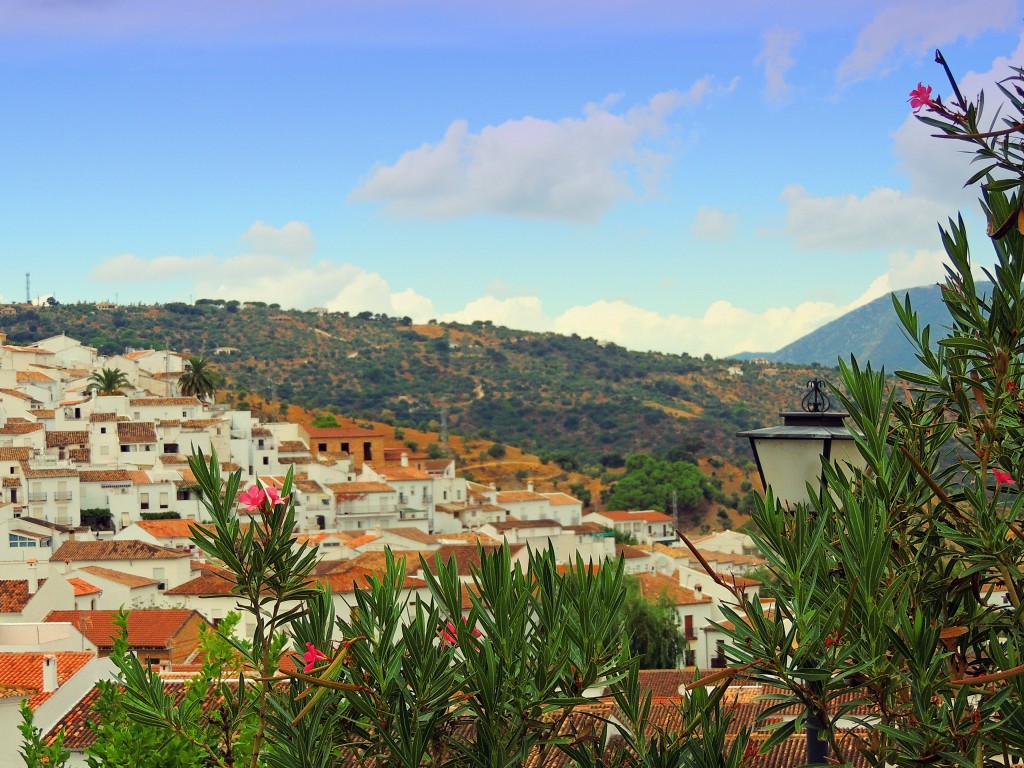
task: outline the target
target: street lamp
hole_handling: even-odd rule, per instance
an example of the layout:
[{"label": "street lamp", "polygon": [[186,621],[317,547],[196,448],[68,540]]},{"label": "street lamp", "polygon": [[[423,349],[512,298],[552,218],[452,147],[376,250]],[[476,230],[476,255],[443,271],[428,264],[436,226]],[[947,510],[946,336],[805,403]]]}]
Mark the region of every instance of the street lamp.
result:
[{"label": "street lamp", "polygon": [[[770,486],[777,501],[786,509],[808,500],[808,491],[819,497],[828,489],[823,468],[825,462],[863,468],[866,463],[857,448],[854,435],[845,424],[846,413],[829,411],[831,405],[819,379],[808,382],[808,390],[801,402],[802,411],[782,413],[783,425],[741,432],[739,436],[749,438],[764,490]],[[814,712],[809,711],[806,722],[806,760],[809,765],[828,763],[828,743],[819,737],[823,724]],[[812,681],[807,684],[813,689],[822,686],[820,682]]]},{"label": "street lamp", "polygon": [[815,379],[807,383],[808,391],[802,399],[802,411],[782,413],[783,425],[741,432],[737,435],[749,439],[764,489],[770,485],[775,497],[785,508],[808,500],[807,483],[819,496],[825,484],[822,460],[863,468],[864,462],[857,448],[853,434],[845,424],[846,412],[830,412],[830,402],[822,387],[823,381]]}]

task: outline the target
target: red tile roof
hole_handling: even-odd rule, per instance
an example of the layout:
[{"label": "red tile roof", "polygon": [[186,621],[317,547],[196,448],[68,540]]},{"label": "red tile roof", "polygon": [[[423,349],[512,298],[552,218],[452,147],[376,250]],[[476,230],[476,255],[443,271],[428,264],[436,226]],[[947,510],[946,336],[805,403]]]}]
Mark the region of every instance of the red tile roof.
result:
[{"label": "red tile roof", "polygon": [[312,438],[319,438],[368,437],[382,437],[384,433],[355,427],[346,427],[314,428],[310,426],[300,425],[301,429]]},{"label": "red tile roof", "polygon": [[711,602],[711,598],[704,595],[699,595],[691,589],[681,586],[676,579],[657,573],[642,573],[637,575],[641,596],[650,601],[657,600],[664,594],[675,605],[693,605]]},{"label": "red tile roof", "polygon": [[98,566],[83,566],[80,570],[93,576],[126,586],[132,589],[158,585],[158,580],[136,575],[124,573],[119,571]]},{"label": "red tile roof", "polygon": [[213,573],[205,573],[172,589],[167,590],[165,594],[173,596],[223,596],[232,594],[232,589],[237,584],[232,576]]},{"label": "red tile roof", "polygon": [[[127,626],[129,647],[137,648],[165,649],[171,645],[173,638],[192,621],[207,622],[197,611],[184,609],[134,609],[128,612]],[[99,648],[104,650],[111,648],[118,631],[114,621],[117,612],[110,610],[90,611],[52,611],[45,617],[45,622],[69,622]]]},{"label": "red tile roof", "polygon": [[[28,580],[0,580],[0,614],[13,614],[22,612],[35,595],[29,593]],[[39,579],[39,587],[45,583],[46,579]]]},{"label": "red tile roof", "polygon": [[154,424],[151,422],[117,422],[118,439],[120,443],[153,443],[157,442],[157,437]]},{"label": "red tile roof", "polygon": [[605,511],[598,513],[608,519],[615,521],[630,521],[663,522],[674,523],[674,519],[670,516],[660,512],[652,510],[638,510],[634,511]]},{"label": "red tile roof", "polygon": [[73,652],[67,651],[51,652],[28,651],[24,652],[0,652],[0,686],[11,686],[30,689],[35,692],[28,700],[29,705],[34,711],[54,693],[43,693],[43,661],[45,656],[55,656],[57,661],[57,678],[58,686],[63,685],[96,656],[90,652]]},{"label": "red tile roof", "polygon": [[169,519],[165,520],[143,520],[135,523],[134,525],[158,539],[190,538],[193,526],[205,529],[211,529],[212,525],[203,525],[194,520],[182,519]]},{"label": "red tile roof", "polygon": [[79,597],[102,593],[102,589],[99,588],[82,579],[75,577],[71,577],[66,580],[74,587],[74,596]]},{"label": "red tile roof", "polygon": [[46,433],[45,443],[47,448],[54,447],[66,447],[72,445],[84,445],[89,443],[89,435],[88,431],[57,431],[53,430]]},{"label": "red tile roof", "polygon": [[189,556],[187,552],[153,545],[145,542],[128,540],[111,540],[107,541],[66,541],[51,557],[51,561],[126,560],[151,559],[170,559]]},{"label": "red tile roof", "polygon": [[129,403],[132,407],[145,406],[166,406],[175,405],[188,406],[186,405],[198,406],[202,404],[198,398],[192,397],[149,397],[147,398],[130,398]]}]

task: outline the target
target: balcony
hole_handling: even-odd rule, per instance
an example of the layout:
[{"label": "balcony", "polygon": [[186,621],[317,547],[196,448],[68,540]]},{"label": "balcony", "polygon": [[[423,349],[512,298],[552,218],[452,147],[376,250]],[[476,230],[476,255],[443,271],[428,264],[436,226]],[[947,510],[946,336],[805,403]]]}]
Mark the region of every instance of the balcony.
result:
[{"label": "balcony", "polygon": [[54,500],[59,502],[64,501],[70,501],[73,497],[73,493],[70,491],[58,491],[54,493]]},{"label": "balcony", "polygon": [[31,503],[36,503],[43,502],[47,501],[48,493],[44,492],[37,492],[33,493],[28,493],[28,501]]}]

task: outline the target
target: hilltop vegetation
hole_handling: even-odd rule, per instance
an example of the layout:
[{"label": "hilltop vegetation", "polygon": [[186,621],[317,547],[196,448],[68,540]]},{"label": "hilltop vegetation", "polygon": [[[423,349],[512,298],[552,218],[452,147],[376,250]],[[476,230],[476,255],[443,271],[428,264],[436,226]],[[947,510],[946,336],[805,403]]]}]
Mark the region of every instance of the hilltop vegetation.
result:
[{"label": "hilltop vegetation", "polygon": [[0,328],[12,343],[27,344],[63,332],[110,355],[132,348],[168,348],[209,358],[226,381],[217,398],[244,405],[250,400],[272,400],[436,433],[446,409],[449,429],[466,437],[505,442],[570,469],[587,466],[617,468],[633,453],[650,453],[674,460],[716,455],[747,463],[750,449],[734,435],[738,430],[776,423],[778,411],[796,408],[807,380],[820,372],[805,367],[761,365],[679,355],[634,352],[594,339],[517,331],[485,323],[413,325],[410,320],[363,313],[355,316],[282,310],[275,305],[199,300],[194,305],[124,306],[104,311],[91,304],[20,307],[15,315],[0,318]]}]

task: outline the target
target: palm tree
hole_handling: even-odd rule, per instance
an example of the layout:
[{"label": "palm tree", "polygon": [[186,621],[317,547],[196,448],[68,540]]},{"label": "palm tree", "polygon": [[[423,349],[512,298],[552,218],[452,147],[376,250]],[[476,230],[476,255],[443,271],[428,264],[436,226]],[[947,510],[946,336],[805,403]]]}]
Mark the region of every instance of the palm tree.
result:
[{"label": "palm tree", "polygon": [[88,380],[91,389],[95,390],[100,395],[109,395],[120,394],[121,387],[126,387],[131,385],[131,381],[126,373],[118,368],[103,368],[92,373]]},{"label": "palm tree", "polygon": [[202,357],[192,356],[185,364],[185,369],[178,380],[179,391],[185,396],[195,396],[201,399],[212,398],[216,390],[218,378],[207,360]]}]

